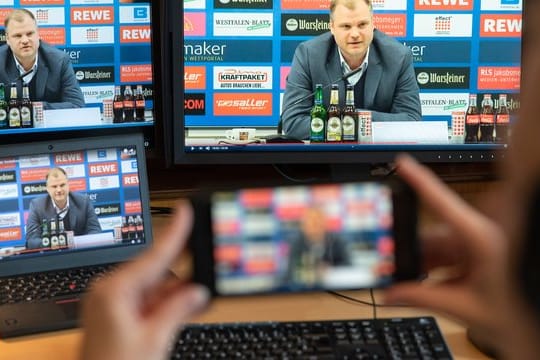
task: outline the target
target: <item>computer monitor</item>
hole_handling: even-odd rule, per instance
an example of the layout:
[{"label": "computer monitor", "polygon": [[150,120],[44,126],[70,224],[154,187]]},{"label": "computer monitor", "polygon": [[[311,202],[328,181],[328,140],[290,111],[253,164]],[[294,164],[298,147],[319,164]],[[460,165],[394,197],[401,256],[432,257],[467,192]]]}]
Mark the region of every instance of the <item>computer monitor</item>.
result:
[{"label": "computer monitor", "polygon": [[[0,137],[8,141],[39,140],[60,132],[67,136],[83,136],[103,132],[119,131],[114,129],[135,128],[145,133],[147,145],[151,146],[154,141],[154,124],[161,122],[158,102],[155,98],[154,72],[156,59],[153,53],[153,29],[157,25],[153,23],[155,7],[151,1],[129,0],[81,0],[59,1],[8,0],[0,2],[0,42],[7,47],[4,20],[13,9],[27,9],[35,16],[42,50],[48,44],[66,53],[73,70],[76,84],[81,90],[84,100],[83,106],[51,106],[30,87],[30,97],[33,101],[33,124],[29,127],[13,127],[8,123],[7,127],[0,130]],[[23,81],[30,81],[28,77],[20,76],[15,71],[13,80],[6,76],[5,87],[6,99],[10,98],[12,80],[20,90]],[[37,69],[34,74],[36,86],[43,87],[39,82],[43,77],[42,64],[51,68],[43,54],[41,60],[38,55]],[[120,112],[113,111],[113,102],[117,85],[123,98],[115,103]],[[135,98],[140,89],[139,102],[130,100],[129,89]],[[45,76],[48,81],[58,81]]]},{"label": "computer monitor", "polygon": [[[172,68],[174,105],[173,118],[173,164],[237,164],[376,163],[392,161],[397,152],[409,152],[425,162],[463,162],[472,163],[496,160],[503,156],[508,144],[505,140],[470,144],[464,141],[463,132],[464,113],[467,109],[470,94],[476,94],[479,107],[484,95],[490,94],[497,108],[500,95],[506,94],[511,123],[517,116],[521,71],[521,43],[523,2],[519,0],[439,1],[402,0],[373,1],[375,27],[397,39],[411,49],[422,108],[422,121],[414,123],[372,123],[372,137],[366,141],[328,144],[286,143],[273,136],[277,133],[286,79],[296,47],[301,42],[328,31],[329,1],[310,0],[212,1],[197,0],[188,2],[169,1],[172,34],[173,54]],[[238,136],[240,130],[248,140]]]}]

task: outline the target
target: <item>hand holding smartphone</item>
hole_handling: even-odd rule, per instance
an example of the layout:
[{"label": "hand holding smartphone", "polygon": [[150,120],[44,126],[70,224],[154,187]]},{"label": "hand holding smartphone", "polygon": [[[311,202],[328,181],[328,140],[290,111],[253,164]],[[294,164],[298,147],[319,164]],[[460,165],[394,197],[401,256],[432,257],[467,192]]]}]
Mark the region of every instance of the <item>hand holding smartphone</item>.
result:
[{"label": "hand holding smartphone", "polygon": [[414,194],[408,186],[397,179],[392,180],[260,187],[208,190],[200,193],[192,199],[195,211],[195,223],[190,243],[193,259],[193,281],[207,285],[215,295],[240,295],[327,290],[347,290],[383,287],[393,282],[418,277],[420,262],[416,233],[417,217],[417,202]]}]

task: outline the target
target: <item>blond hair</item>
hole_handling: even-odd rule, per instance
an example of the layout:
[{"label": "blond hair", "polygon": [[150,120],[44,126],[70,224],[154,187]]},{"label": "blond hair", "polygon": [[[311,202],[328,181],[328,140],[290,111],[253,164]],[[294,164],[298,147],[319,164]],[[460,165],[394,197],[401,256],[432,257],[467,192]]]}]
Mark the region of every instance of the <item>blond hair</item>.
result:
[{"label": "blond hair", "polygon": [[47,173],[45,178],[47,182],[50,176],[51,177],[58,178],[61,177],[62,175],[65,176],[67,179],[67,174],[63,168],[57,167],[55,168],[51,168]]},{"label": "blond hair", "polygon": [[7,29],[9,24],[12,20],[15,21],[20,22],[24,21],[25,17],[30,17],[36,25],[37,27],[36,19],[33,13],[30,11],[26,9],[22,8],[23,9],[15,9],[9,13],[6,17],[4,22],[4,26],[7,33]]},{"label": "blond hair", "polygon": [[[341,3],[342,4],[349,9],[352,10],[356,7],[356,2],[359,1],[363,1],[361,0],[331,0],[329,9],[330,11],[330,18],[332,19],[334,11],[337,5]],[[368,5],[368,7],[371,13],[373,13],[373,9],[372,2],[371,0],[363,0],[366,5]]]}]

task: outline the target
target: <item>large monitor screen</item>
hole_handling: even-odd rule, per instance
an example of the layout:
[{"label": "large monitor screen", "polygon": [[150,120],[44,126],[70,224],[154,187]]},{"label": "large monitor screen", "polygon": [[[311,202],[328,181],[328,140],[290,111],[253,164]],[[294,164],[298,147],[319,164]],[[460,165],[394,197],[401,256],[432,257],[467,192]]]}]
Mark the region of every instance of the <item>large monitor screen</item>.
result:
[{"label": "large monitor screen", "polygon": [[[146,132],[154,126],[154,96],[152,42],[152,1],[126,0],[2,0],[0,4],[0,63],[3,69],[0,80],[3,84],[8,115],[5,121],[0,121],[0,136],[51,133],[61,131],[89,131],[93,129],[128,127],[144,128]],[[22,120],[10,115],[10,100],[18,99]],[[30,99],[30,112],[24,107],[25,97]],[[29,11],[33,18],[28,17],[21,9]],[[19,11],[18,15],[11,17],[13,10]],[[28,90],[23,89],[26,83]]]},{"label": "large monitor screen", "polygon": [[[315,144],[310,138],[290,136],[284,126],[285,136],[278,136],[282,116],[288,109],[284,105],[299,102],[313,106],[316,83],[310,83],[307,97],[283,102],[295,51],[299,44],[329,31],[329,0],[275,0],[245,1],[198,0],[186,2],[171,2],[172,25],[174,50],[173,68],[175,105],[174,118],[174,163],[256,163],[379,162],[391,160],[397,151],[412,152],[425,161],[462,161],[471,162],[492,160],[503,154],[508,142],[508,123],[515,121],[519,102],[523,0],[466,0],[462,1],[396,0],[373,1],[373,22],[376,30],[396,39],[410,50],[421,109],[420,122],[393,117],[393,121],[378,121],[375,114],[356,108],[356,136],[350,141],[322,141]],[[474,117],[467,119],[467,111],[472,103],[480,112],[488,106],[495,115],[478,126],[484,129],[483,136],[473,141],[466,137],[474,131],[466,128],[465,123],[474,123]],[[344,83],[340,75],[323,83],[323,103],[329,104],[332,83]],[[338,93],[343,105],[346,94],[342,84]],[[498,112],[503,113],[498,124],[494,123]]]}]

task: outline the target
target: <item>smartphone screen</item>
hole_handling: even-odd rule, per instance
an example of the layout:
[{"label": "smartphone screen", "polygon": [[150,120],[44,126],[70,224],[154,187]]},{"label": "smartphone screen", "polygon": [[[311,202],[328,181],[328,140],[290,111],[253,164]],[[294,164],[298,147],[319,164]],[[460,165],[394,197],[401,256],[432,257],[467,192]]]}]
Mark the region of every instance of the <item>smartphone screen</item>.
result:
[{"label": "smartphone screen", "polygon": [[[413,233],[416,223],[411,216],[397,228],[396,216],[405,216],[406,210],[400,215],[396,188],[387,183],[379,182],[360,182],[251,188],[212,192],[208,197],[209,224],[211,231],[212,243],[204,250],[199,246],[198,252],[204,251],[212,257],[198,265],[212,268],[205,277],[212,277],[211,284],[217,294],[232,295],[319,290],[359,289],[385,286],[396,279],[397,267],[406,264],[415,266],[409,257],[415,255]],[[401,254],[401,261],[397,261],[397,248],[403,248],[407,254]],[[410,204],[409,213],[415,213],[414,204]],[[401,246],[396,246],[397,241],[402,242]],[[198,240],[200,246],[204,240]]]}]

